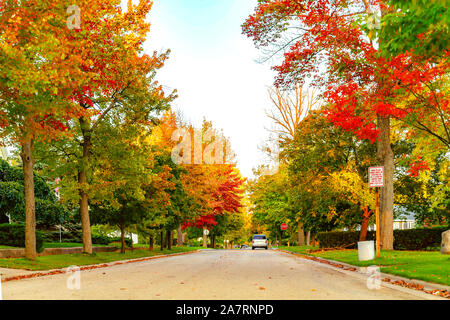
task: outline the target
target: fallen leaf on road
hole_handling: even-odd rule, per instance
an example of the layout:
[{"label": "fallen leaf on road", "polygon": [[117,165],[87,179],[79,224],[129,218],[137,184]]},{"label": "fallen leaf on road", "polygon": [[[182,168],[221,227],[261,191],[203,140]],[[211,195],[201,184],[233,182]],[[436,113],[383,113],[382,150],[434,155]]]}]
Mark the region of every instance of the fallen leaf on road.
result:
[{"label": "fallen leaf on road", "polygon": [[260,285],[259,290],[265,290],[265,288],[261,286]]},{"label": "fallen leaf on road", "polygon": [[180,282],[180,284],[184,284],[184,282]]},{"label": "fallen leaf on road", "polygon": [[126,288],[120,288],[120,290],[126,290]]}]

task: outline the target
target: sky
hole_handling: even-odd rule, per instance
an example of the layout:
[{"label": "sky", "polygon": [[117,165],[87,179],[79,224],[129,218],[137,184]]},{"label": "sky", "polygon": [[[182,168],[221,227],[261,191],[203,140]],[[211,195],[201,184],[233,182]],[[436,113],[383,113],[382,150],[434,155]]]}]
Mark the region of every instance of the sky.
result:
[{"label": "sky", "polygon": [[264,162],[264,156],[258,147],[270,136],[266,128],[272,126],[264,111],[272,107],[266,90],[273,82],[275,75],[268,64],[260,64],[256,62],[262,54],[255,48],[251,40],[241,33],[241,25],[253,11],[257,4],[257,0],[155,0],[150,16],[151,29],[144,47],[145,52],[150,54],[154,51],[171,50],[170,58],[158,73],[157,79],[167,90],[177,89],[179,98],[173,102],[173,109],[181,111],[184,117],[196,126],[200,126],[203,118],[213,122],[216,129],[223,129],[224,135],[230,139],[232,149],[236,154],[237,164],[244,176],[252,177],[252,168]]}]

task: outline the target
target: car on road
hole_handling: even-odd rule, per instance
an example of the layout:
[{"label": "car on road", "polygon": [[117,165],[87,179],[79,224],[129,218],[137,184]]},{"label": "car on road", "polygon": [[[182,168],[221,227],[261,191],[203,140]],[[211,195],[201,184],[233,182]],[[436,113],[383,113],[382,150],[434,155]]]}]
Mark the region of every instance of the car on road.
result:
[{"label": "car on road", "polygon": [[264,235],[254,235],[252,241],[252,250],[254,250],[256,248],[265,248],[267,251],[268,247],[268,240],[266,236]]}]

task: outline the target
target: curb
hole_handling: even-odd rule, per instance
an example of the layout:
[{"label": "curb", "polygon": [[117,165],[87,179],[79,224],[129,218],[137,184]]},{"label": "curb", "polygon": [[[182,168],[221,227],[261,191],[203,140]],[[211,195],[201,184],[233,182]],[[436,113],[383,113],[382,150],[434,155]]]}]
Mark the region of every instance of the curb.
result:
[{"label": "curb", "polygon": [[[411,289],[436,297],[450,299],[450,288],[449,286],[437,284],[415,279],[410,279],[394,275],[383,273],[379,273],[383,277],[382,279],[383,285],[393,288],[395,287],[399,287]],[[326,264],[335,269],[354,272],[362,275],[366,274],[367,267],[359,267],[345,263],[305,254],[295,253],[287,250],[277,249],[277,251],[296,256],[307,260],[311,260],[319,263]]]},{"label": "curb", "polygon": [[[201,250],[196,250],[194,251],[182,252],[178,253],[159,255],[148,257],[124,260],[115,261],[107,263],[81,266],[79,267],[80,271],[84,271],[120,265],[131,263],[146,261],[150,260],[176,256],[190,254],[195,253]],[[53,269],[48,271],[44,271],[23,275],[14,276],[8,277],[1,279],[1,282],[6,282],[26,279],[54,275],[59,274],[63,274],[67,273],[67,267],[62,269]]]}]

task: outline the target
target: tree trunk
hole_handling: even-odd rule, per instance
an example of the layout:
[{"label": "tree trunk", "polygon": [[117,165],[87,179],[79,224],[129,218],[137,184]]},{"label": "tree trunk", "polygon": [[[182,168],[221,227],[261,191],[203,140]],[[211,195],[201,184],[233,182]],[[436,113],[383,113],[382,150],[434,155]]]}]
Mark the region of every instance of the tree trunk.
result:
[{"label": "tree trunk", "polygon": [[130,243],[130,247],[132,251],[134,250],[133,241],[133,237],[131,232],[129,233],[131,242]]},{"label": "tree trunk", "polygon": [[160,243],[161,251],[165,250],[164,249],[164,234],[162,230],[160,233]]},{"label": "tree trunk", "polygon": [[26,222],[25,239],[25,257],[31,260],[36,260],[37,255],[36,246],[36,228],[35,205],[34,178],[33,167],[34,167],[33,150],[34,140],[30,137],[22,146],[21,158],[22,158],[24,178],[25,207],[25,218]]},{"label": "tree trunk", "polygon": [[181,247],[182,245],[183,247],[183,236],[181,226],[179,226],[177,230],[177,246]]},{"label": "tree trunk", "polygon": [[283,244],[282,239],[282,230],[279,231],[280,238],[280,242],[279,246],[282,246],[282,242]]},{"label": "tree trunk", "polygon": [[124,231],[125,227],[123,221],[122,222],[120,226],[121,236],[121,250],[120,252],[124,254],[125,252],[125,229]]},{"label": "tree trunk", "polygon": [[215,249],[216,241],[216,237],[214,234],[211,238],[212,248]]},{"label": "tree trunk", "polygon": [[298,225],[298,245],[300,246],[304,246],[305,244],[305,239],[303,227],[302,223],[299,220]]},{"label": "tree trunk", "polygon": [[168,250],[171,250],[172,248],[172,244],[173,240],[172,235],[173,235],[172,231],[168,230],[167,231],[166,235],[167,239],[167,246]]},{"label": "tree trunk", "polygon": [[149,243],[149,251],[153,251],[154,249],[154,236],[152,236],[154,235],[150,236]]},{"label": "tree trunk", "polygon": [[311,232],[309,230],[307,233],[306,242],[307,246],[310,246],[311,245],[310,240],[311,236]]},{"label": "tree trunk", "polygon": [[363,215],[363,219],[362,219],[360,235],[359,241],[365,241],[367,236],[367,232],[369,221],[369,220],[371,213],[367,206],[362,210],[364,210]]},{"label": "tree trunk", "polygon": [[311,234],[311,241],[313,248],[315,245],[315,234],[313,234],[315,233]]},{"label": "tree trunk", "polygon": [[88,195],[86,191],[87,183],[87,168],[90,160],[91,140],[90,131],[89,133],[90,126],[89,121],[83,118],[80,118],[79,121],[81,129],[83,136],[83,142],[82,144],[83,152],[81,168],[79,168],[78,181],[79,186],[80,204],[80,211],[82,228],[83,246],[83,252],[85,253],[92,254],[92,242],[90,226],[89,207]]},{"label": "tree trunk", "polygon": [[381,249],[386,250],[393,250],[393,193],[394,159],[390,141],[390,117],[385,117],[377,116],[377,122],[379,131],[379,137],[377,141],[377,157],[380,165],[384,166],[385,184],[381,189],[380,200],[380,237]]}]

